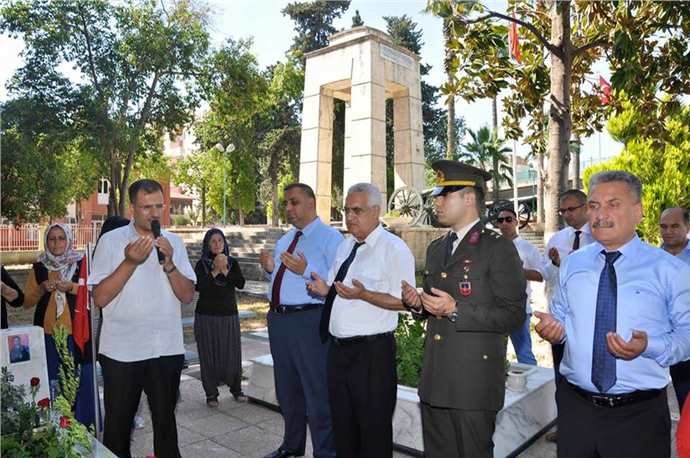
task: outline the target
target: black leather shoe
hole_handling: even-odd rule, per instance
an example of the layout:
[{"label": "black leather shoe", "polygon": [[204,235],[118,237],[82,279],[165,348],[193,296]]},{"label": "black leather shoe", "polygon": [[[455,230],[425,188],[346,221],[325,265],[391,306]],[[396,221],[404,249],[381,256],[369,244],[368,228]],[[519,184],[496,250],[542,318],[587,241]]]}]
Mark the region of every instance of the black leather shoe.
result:
[{"label": "black leather shoe", "polygon": [[283,458],[296,457],[300,457],[304,456],[304,452],[300,453],[279,448],[275,451],[265,456],[264,458]]}]

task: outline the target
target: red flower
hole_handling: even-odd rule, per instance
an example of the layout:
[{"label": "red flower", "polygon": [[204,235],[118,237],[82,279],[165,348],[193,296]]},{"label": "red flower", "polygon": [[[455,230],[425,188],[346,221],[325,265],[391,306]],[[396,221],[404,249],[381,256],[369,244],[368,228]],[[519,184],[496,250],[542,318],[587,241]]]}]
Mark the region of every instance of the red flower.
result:
[{"label": "red flower", "polygon": [[38,406],[43,408],[47,408],[50,406],[50,402],[49,398],[44,398],[40,400],[37,403]]},{"label": "red flower", "polygon": [[39,385],[40,383],[40,378],[36,377],[32,377],[30,381],[30,385],[33,387],[35,387]]},{"label": "red flower", "polygon": [[59,424],[60,428],[68,428],[70,425],[70,419],[66,416],[61,416],[60,419]]}]

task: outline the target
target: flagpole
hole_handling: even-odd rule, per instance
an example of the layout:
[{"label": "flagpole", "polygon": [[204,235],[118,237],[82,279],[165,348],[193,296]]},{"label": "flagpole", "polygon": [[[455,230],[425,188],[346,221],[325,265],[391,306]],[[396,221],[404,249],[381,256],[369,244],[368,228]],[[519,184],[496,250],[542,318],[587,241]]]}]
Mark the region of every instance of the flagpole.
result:
[{"label": "flagpole", "polygon": [[[90,335],[92,354],[91,353],[92,365],[93,390],[94,402],[94,416],[96,436],[99,442],[102,442],[103,436],[100,411],[100,399],[98,385],[98,381],[96,365],[97,359],[97,333],[98,329],[96,321],[96,307],[94,307],[93,298],[90,289],[87,289],[89,310],[90,310]],[[87,279],[91,271],[92,252],[93,248],[91,243],[88,243],[86,248],[87,274]]]},{"label": "flagpole", "polygon": [[513,193],[514,207],[514,211],[518,220],[518,227],[519,229],[518,196],[517,171],[517,144],[516,140],[513,140],[512,169],[513,167]]}]

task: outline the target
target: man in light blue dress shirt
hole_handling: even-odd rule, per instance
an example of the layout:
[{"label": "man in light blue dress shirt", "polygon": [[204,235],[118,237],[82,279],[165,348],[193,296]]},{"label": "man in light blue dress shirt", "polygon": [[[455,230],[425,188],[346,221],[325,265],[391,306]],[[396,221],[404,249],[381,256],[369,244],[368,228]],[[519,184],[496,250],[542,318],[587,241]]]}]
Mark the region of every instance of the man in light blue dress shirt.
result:
[{"label": "man in light blue dress shirt", "polygon": [[278,240],[273,258],[263,251],[260,259],[262,267],[271,279],[268,295],[270,307],[267,317],[270,346],[274,364],[276,394],[285,423],[284,438],[280,447],[265,458],[282,458],[304,455],[305,449],[307,421],[310,429],[315,457],[336,457],[329,403],[326,366],[328,346],[320,340],[319,327],[324,298],[308,293],[307,286],[313,273],[326,277],[334,260],[337,249],[343,238],[339,231],[323,223],[317,216],[313,190],[307,185],[296,183],[285,187],[286,212],[288,220],[294,227]]},{"label": "man in light blue dress shirt", "polygon": [[662,250],[642,242],[636,235],[635,228],[642,218],[641,183],[637,177],[622,171],[605,171],[590,178],[587,211],[591,230],[596,242],[573,253],[561,263],[558,288],[548,313],[535,312],[540,321],[535,330],[545,339],[553,343],[565,341],[565,352],[560,368],[563,379],[557,395],[559,418],[558,457],[668,457],[670,453],[670,421],[666,391],[669,378],[668,366],[690,358],[690,266]]},{"label": "man in light blue dress shirt", "polygon": [[[661,214],[659,223],[660,235],[663,241],[662,248],[679,259],[690,265],[690,245],[688,242],[688,233],[690,230],[690,215],[687,210],[679,207],[665,209]],[[690,360],[686,360],[678,363],[671,366],[670,372],[680,411],[682,411],[684,403],[690,391]]]}]

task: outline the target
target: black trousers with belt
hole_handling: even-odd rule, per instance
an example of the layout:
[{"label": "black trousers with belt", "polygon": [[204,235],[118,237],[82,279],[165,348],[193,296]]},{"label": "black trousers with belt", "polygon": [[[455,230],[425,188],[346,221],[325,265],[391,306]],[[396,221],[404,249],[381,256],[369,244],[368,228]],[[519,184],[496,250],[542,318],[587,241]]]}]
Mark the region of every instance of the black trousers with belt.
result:
[{"label": "black trousers with belt", "polygon": [[332,340],[329,348],[328,359],[328,380],[329,396],[334,428],[336,449],[338,458],[384,458],[392,456],[393,445],[392,420],[395,407],[397,390],[396,355],[395,339],[392,333],[382,335],[374,340],[363,340],[355,342],[338,344]]},{"label": "black trousers with belt", "polygon": [[571,384],[562,378],[557,394],[559,418],[558,458],[616,458],[645,457],[666,458],[670,457],[671,437],[671,424],[665,388],[654,398],[616,407],[597,406],[577,393]]},{"label": "black trousers with belt", "polygon": [[174,355],[133,362],[123,362],[112,359],[100,353],[99,358],[103,374],[105,414],[104,429],[104,445],[120,458],[131,458],[130,445],[133,422],[140,400],[142,391],[146,393],[151,413],[154,438],[154,453],[157,458],[180,458],[175,415],[175,409],[179,391],[180,377],[185,355]]}]

